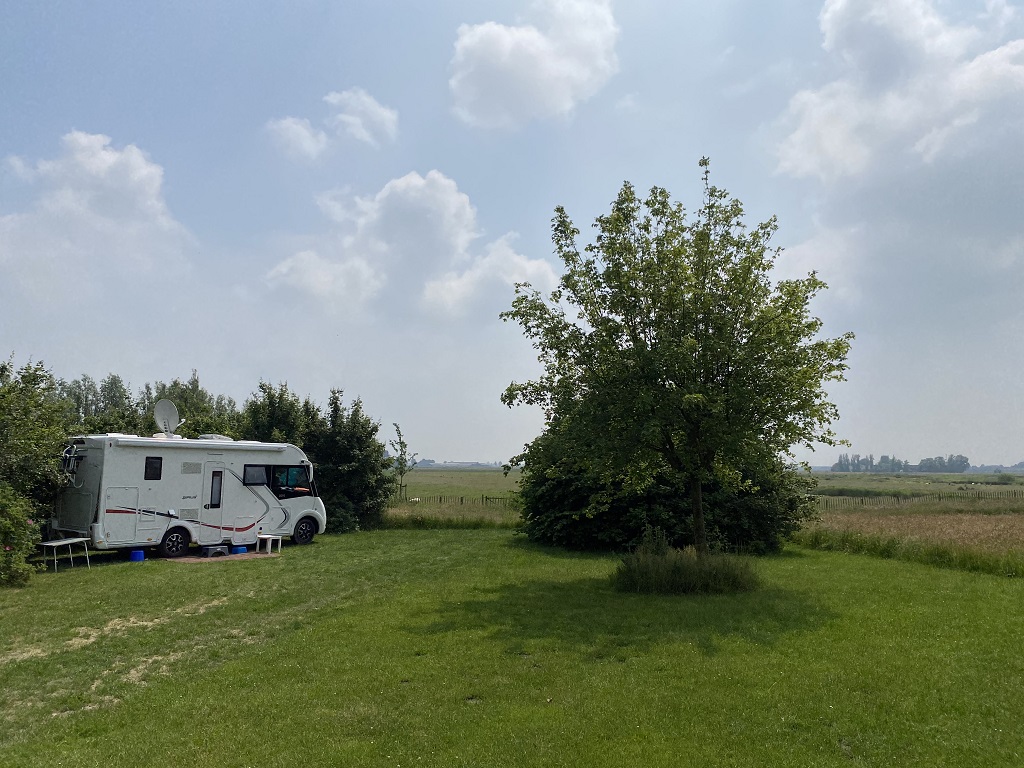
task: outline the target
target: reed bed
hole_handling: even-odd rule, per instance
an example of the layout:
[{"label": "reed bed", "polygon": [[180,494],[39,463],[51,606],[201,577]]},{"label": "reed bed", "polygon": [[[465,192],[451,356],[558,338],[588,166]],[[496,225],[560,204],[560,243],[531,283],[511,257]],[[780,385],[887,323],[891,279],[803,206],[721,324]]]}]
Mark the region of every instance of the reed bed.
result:
[{"label": "reed bed", "polygon": [[918,511],[900,513],[867,511],[824,513],[817,525],[837,532],[853,532],[871,536],[890,537],[933,544],[946,544],[999,554],[1015,551],[1024,551],[1024,515],[1013,514],[949,512],[937,513],[922,513]]},{"label": "reed bed", "polygon": [[518,509],[513,506],[501,506],[478,504],[464,504],[456,502],[400,502],[388,509],[384,516],[384,528],[396,529],[505,528],[509,529],[517,527],[521,520]]}]

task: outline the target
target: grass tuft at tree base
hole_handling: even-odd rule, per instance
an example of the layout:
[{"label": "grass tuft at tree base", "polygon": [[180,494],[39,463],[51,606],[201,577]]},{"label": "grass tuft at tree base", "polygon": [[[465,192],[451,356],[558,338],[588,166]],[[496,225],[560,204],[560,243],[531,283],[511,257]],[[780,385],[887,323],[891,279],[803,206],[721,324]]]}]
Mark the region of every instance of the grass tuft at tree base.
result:
[{"label": "grass tuft at tree base", "polygon": [[641,543],[635,550],[625,555],[612,577],[613,585],[620,591],[659,594],[717,594],[753,591],[759,587],[760,581],[749,559],[733,555],[717,554],[698,556],[694,548],[677,549],[669,546],[665,534],[660,528],[647,527]]}]

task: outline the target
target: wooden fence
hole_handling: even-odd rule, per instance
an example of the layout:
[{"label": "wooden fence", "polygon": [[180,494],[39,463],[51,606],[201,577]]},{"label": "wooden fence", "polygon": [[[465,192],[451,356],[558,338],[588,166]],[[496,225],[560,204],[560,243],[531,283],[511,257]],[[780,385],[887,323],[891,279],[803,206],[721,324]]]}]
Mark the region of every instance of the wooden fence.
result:
[{"label": "wooden fence", "polygon": [[857,507],[872,508],[892,508],[925,501],[967,501],[991,499],[1024,499],[1024,489],[1004,489],[1002,490],[972,490],[943,492],[919,496],[839,496],[817,495],[816,499],[820,510],[845,509]]},{"label": "wooden fence", "polygon": [[[514,496],[490,496],[482,494],[478,496],[441,495],[413,497],[420,503],[427,504],[468,505],[499,507],[507,507],[512,505]],[[408,502],[414,499],[407,499]]]}]

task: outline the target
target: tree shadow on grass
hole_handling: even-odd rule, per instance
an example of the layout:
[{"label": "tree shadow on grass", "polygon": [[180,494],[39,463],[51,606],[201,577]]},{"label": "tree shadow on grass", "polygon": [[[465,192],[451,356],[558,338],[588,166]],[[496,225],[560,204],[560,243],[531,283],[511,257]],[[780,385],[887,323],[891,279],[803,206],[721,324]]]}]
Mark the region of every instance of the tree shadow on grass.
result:
[{"label": "tree shadow on grass", "polygon": [[617,592],[606,577],[571,580],[537,580],[498,586],[443,603],[430,621],[411,631],[432,634],[482,630],[488,637],[505,644],[508,652],[528,652],[532,646],[543,644],[546,648],[582,652],[598,658],[628,651],[644,651],[664,643],[691,643],[708,656],[718,653],[723,642],[731,638],[759,645],[772,646],[790,634],[815,631],[835,616],[806,592],[771,586],[748,593],[727,595],[659,596]]}]

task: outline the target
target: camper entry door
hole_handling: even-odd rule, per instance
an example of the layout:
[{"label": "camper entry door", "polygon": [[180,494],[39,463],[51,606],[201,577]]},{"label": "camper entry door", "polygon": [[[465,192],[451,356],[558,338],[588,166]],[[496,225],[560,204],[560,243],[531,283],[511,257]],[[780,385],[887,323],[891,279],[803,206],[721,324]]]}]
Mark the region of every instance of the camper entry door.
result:
[{"label": "camper entry door", "polygon": [[199,544],[220,544],[226,536],[223,528],[223,509],[225,501],[224,495],[226,471],[224,463],[220,461],[206,461],[204,465],[202,507],[200,511]]}]

